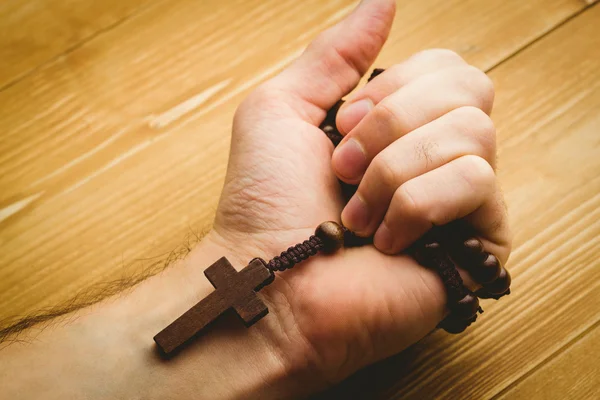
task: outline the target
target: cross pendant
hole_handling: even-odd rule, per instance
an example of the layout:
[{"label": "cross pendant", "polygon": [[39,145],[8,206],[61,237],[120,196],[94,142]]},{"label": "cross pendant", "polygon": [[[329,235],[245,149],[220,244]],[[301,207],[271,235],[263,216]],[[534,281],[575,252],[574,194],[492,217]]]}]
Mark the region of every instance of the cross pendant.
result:
[{"label": "cross pendant", "polygon": [[164,355],[169,356],[189,340],[198,335],[212,322],[229,309],[234,309],[236,313],[248,327],[254,324],[268,313],[268,308],[261,299],[257,296],[256,292],[273,281],[274,276],[261,259],[254,259],[243,269],[238,273],[225,257],[222,257],[205,270],[204,274],[215,288],[215,290],[156,335],[154,339],[159,348]]}]

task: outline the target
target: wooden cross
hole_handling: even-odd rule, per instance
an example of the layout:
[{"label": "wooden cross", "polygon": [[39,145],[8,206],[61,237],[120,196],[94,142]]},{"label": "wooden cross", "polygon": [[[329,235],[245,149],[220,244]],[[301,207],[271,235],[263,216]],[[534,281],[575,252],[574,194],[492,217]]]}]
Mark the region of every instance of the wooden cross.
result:
[{"label": "wooden cross", "polygon": [[229,309],[233,308],[237,314],[244,322],[247,327],[255,323],[268,313],[268,308],[255,292],[271,282],[274,276],[261,259],[254,259],[243,269],[238,273],[225,257],[222,257],[204,271],[206,277],[216,289],[210,295],[203,299],[155,336],[154,339],[163,354],[168,356],[189,340],[200,333],[212,322]]}]

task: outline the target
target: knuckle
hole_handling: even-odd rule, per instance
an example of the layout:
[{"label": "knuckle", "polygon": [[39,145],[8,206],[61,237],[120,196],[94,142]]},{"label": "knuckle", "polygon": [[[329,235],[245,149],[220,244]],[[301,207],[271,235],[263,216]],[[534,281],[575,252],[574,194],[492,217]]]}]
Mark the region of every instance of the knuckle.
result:
[{"label": "knuckle", "polygon": [[374,109],[371,111],[374,121],[386,127],[390,131],[394,133],[396,137],[399,137],[401,133],[406,131],[407,127],[403,124],[398,112],[393,109],[398,107],[391,105],[389,100],[386,98],[376,105]]},{"label": "knuckle", "polygon": [[398,86],[406,84],[409,80],[409,77],[407,77],[406,68],[406,63],[400,63],[392,65],[383,72],[388,79],[393,80]]},{"label": "knuckle", "polygon": [[443,225],[451,220],[444,213],[443,207],[437,207],[430,203],[430,200],[428,196],[415,196],[420,191],[416,191],[409,181],[407,184],[401,186],[397,191],[397,198],[399,205],[404,209],[403,213],[408,216],[408,220],[419,221],[425,221],[430,224],[435,225]]},{"label": "knuckle", "polygon": [[480,189],[482,185],[491,187],[495,181],[495,172],[489,163],[482,157],[474,155],[468,155],[461,157],[462,165],[462,176],[473,186],[475,190]]},{"label": "knuckle", "polygon": [[453,112],[458,122],[463,123],[468,123],[470,126],[482,124],[486,124],[488,120],[492,121],[489,116],[485,112],[479,108],[474,106],[463,106],[454,110]]},{"label": "knuckle", "polygon": [[415,59],[432,61],[441,63],[456,62],[465,63],[464,59],[460,55],[454,51],[449,49],[439,48],[433,48],[420,51],[413,56]]},{"label": "knuckle", "polygon": [[374,118],[378,122],[384,122],[388,123],[396,119],[395,114],[387,103],[385,99],[378,104],[371,112]]},{"label": "knuckle", "polygon": [[482,155],[486,160],[491,161],[495,160],[496,146],[496,129],[491,117],[478,107],[470,106],[464,106],[453,111],[456,123],[465,132],[474,139],[482,150]]},{"label": "knuckle", "polygon": [[397,75],[403,73],[405,68],[404,63],[398,63],[391,66],[384,71],[384,73],[388,73],[390,75]]},{"label": "knuckle", "polygon": [[380,182],[386,186],[397,186],[401,183],[402,175],[400,170],[394,161],[389,159],[389,157],[385,151],[377,155],[373,160],[370,169],[375,182]]},{"label": "knuckle", "polygon": [[451,68],[448,73],[460,91],[467,96],[468,104],[476,106],[489,114],[491,111],[495,95],[494,86],[492,81],[482,70],[470,65]]},{"label": "knuckle", "polygon": [[467,85],[470,90],[475,96],[479,104],[483,110],[489,113],[492,107],[495,95],[495,90],[493,82],[487,74],[481,70],[473,66],[467,66],[464,77],[466,79]]},{"label": "knuckle", "polygon": [[407,184],[401,186],[394,192],[393,201],[396,207],[409,221],[412,220],[422,219],[426,213],[426,208],[422,201],[420,201],[412,195]]}]

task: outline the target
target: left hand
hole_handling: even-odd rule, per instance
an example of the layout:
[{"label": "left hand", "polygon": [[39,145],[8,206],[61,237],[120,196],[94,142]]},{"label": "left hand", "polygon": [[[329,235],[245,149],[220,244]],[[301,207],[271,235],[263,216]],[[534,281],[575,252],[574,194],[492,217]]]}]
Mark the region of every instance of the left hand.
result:
[{"label": "left hand", "polygon": [[506,209],[495,173],[496,159],[495,127],[489,116],[494,100],[493,83],[483,72],[469,65],[455,53],[447,50],[427,50],[385,71],[351,96],[338,111],[337,125],[342,134],[348,132],[333,154],[332,164],[338,178],[348,183],[359,184],[357,192],[342,211],[342,220],[346,227],[363,236],[374,236],[374,245],[381,251],[392,255],[402,251],[434,226],[441,226],[462,218],[469,223],[488,251],[496,255],[504,264],[510,252],[511,236],[508,227]]}]

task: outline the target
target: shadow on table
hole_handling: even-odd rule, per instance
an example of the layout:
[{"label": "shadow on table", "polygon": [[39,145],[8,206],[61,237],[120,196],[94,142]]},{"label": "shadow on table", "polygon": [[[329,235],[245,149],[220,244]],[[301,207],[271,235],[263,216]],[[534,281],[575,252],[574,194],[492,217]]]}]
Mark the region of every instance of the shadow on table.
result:
[{"label": "shadow on table", "polygon": [[[335,386],[317,395],[310,397],[311,400],[340,399],[384,399],[399,398],[396,394],[401,391],[411,390],[410,387],[418,383],[420,377],[426,376],[428,372],[423,365],[425,361],[431,357],[438,357],[440,365],[444,365],[448,360],[439,354],[433,354],[436,342],[443,341],[448,334],[439,330],[432,333],[401,353],[364,368]],[[457,364],[455,368],[468,369],[467,365]],[[415,398],[422,398],[417,393]],[[406,395],[401,397],[405,399]]]}]

